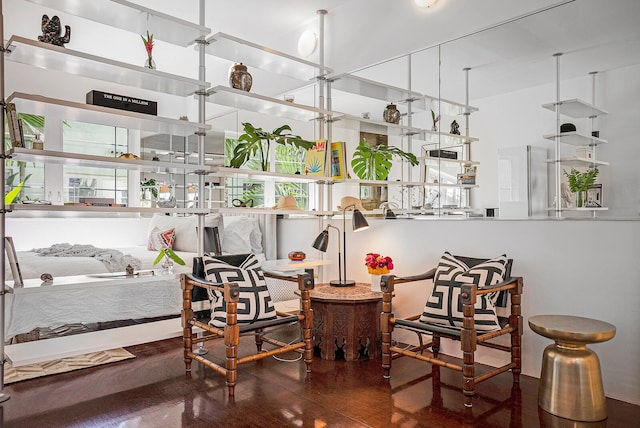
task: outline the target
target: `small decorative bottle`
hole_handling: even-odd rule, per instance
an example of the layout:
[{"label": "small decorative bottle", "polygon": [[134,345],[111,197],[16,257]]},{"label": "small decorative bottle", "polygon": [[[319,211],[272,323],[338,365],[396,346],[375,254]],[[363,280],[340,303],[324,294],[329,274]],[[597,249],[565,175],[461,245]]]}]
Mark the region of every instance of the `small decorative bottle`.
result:
[{"label": "small decorative bottle", "polygon": [[398,124],[400,120],[400,113],[397,109],[395,105],[395,104],[392,103],[388,105],[383,113],[383,117],[385,121],[389,123]]},{"label": "small decorative bottle", "polygon": [[252,77],[247,68],[244,64],[240,63],[236,63],[230,68],[229,75],[229,83],[231,87],[237,89],[249,92],[251,88],[252,84]]},{"label": "small decorative bottle", "polygon": [[40,134],[36,132],[34,140],[32,142],[32,148],[38,150],[43,150],[43,142],[44,141],[40,140]]}]

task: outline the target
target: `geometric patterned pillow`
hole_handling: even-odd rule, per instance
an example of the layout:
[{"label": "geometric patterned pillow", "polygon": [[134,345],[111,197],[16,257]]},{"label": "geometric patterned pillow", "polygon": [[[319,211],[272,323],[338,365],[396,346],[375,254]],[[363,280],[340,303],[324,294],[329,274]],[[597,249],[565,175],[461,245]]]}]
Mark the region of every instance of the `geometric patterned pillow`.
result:
[{"label": "geometric patterned pillow", "polygon": [[175,240],[175,229],[161,230],[157,227],[154,227],[149,235],[148,242],[148,250],[153,251],[158,251],[164,248],[172,248]]},{"label": "geometric patterned pillow", "polygon": [[[232,266],[211,256],[203,256],[203,261],[206,280],[216,283],[237,283],[239,287],[239,299],[237,305],[237,320],[239,324],[250,323],[260,320],[269,320],[277,318],[275,310],[260,266],[260,262],[254,254],[250,254],[240,267]],[[224,327],[226,323],[226,306],[223,293],[207,289],[211,303],[211,319],[209,324],[216,327]]]},{"label": "geometric patterned pillow", "polygon": [[[487,261],[470,268],[462,261],[446,251],[441,258],[435,272],[433,292],[428,299],[420,319],[421,322],[437,324],[461,328],[463,324],[462,304],[459,300],[461,292],[461,286],[465,284],[475,284],[480,288],[503,281],[506,272],[507,256],[503,255]],[[500,328],[492,296],[483,295],[478,297],[475,306],[475,330],[480,331],[492,331]]]}]

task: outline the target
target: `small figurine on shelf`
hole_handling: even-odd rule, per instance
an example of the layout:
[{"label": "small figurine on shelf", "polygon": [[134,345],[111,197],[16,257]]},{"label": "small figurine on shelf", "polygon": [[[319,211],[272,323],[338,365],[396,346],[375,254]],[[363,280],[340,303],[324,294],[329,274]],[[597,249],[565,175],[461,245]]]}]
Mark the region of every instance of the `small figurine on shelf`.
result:
[{"label": "small figurine on shelf", "polygon": [[432,129],[433,132],[437,132],[438,131],[437,124],[438,123],[440,119],[440,115],[435,116],[437,115],[435,113],[432,109],[431,112],[433,124]]},{"label": "small figurine on shelf", "polygon": [[45,13],[42,17],[41,24],[42,35],[37,37],[40,42],[52,44],[58,46],[64,47],[64,44],[70,42],[71,33],[70,26],[65,24],[65,35],[61,37],[61,29],[62,31],[60,20],[58,16],[54,16],[50,19]]},{"label": "small figurine on shelf", "polygon": [[453,122],[451,124],[450,132],[451,134],[460,135],[459,126],[459,125],[456,120],[453,120]]},{"label": "small figurine on shelf", "polygon": [[147,30],[147,39],[142,34],[141,37],[143,42],[147,53],[147,59],[145,62],[145,68],[156,69],[156,65],[154,59],[153,61],[152,52],[154,44],[153,39],[153,34],[150,35]]}]

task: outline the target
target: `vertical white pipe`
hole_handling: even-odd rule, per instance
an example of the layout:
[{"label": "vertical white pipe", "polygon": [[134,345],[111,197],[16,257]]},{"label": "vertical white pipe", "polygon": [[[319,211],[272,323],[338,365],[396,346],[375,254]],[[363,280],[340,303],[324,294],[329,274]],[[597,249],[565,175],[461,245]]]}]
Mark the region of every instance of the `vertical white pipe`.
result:
[{"label": "vertical white pipe", "polygon": [[[471,68],[467,67],[463,69],[465,76],[465,105],[467,109],[470,103],[469,94],[469,72]],[[465,119],[465,136],[469,138],[470,118],[470,113],[468,108],[464,113]],[[463,153],[463,159],[471,160],[471,144],[468,140],[465,144],[465,153]],[[471,193],[471,189],[465,189],[465,203],[467,207],[472,207]]]},{"label": "vertical white pipe", "polygon": [[[199,81],[206,81],[205,52],[205,47],[204,38],[200,37],[197,42],[198,46],[199,62]],[[206,115],[205,106],[206,102],[205,87],[201,85],[198,92],[198,122],[202,124],[206,122]],[[203,166],[205,162],[205,144],[206,130],[203,128],[199,128],[197,133],[198,149],[198,165]],[[198,232],[197,251],[199,256],[204,255],[204,229],[205,223],[203,215],[197,215]],[[198,177],[198,208],[205,208],[205,175],[201,174]],[[205,0],[200,0],[199,5],[199,24],[205,27]],[[187,141],[185,138],[185,152],[187,145]],[[187,158],[185,157],[185,163]]]},{"label": "vertical white pipe", "polygon": [[561,176],[560,153],[560,100],[560,57],[563,53],[557,53],[553,55],[556,59],[556,104],[555,108],[556,116],[556,134],[554,139],[555,141],[555,154],[554,158],[555,164],[555,198],[556,204],[555,211],[558,218],[562,217],[561,185]]}]

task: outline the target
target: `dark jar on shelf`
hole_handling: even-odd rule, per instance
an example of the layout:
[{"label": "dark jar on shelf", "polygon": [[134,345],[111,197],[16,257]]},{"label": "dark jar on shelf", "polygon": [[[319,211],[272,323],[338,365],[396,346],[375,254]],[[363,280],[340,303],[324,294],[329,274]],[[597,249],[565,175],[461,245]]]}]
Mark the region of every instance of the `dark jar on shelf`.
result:
[{"label": "dark jar on shelf", "polygon": [[389,123],[398,124],[400,120],[400,113],[397,109],[395,104],[392,103],[388,105],[383,113],[383,117],[384,121]]},{"label": "dark jar on shelf", "polygon": [[252,76],[248,71],[246,65],[240,63],[236,63],[230,68],[229,73],[229,83],[231,87],[237,89],[249,92],[251,88],[252,84]]}]

